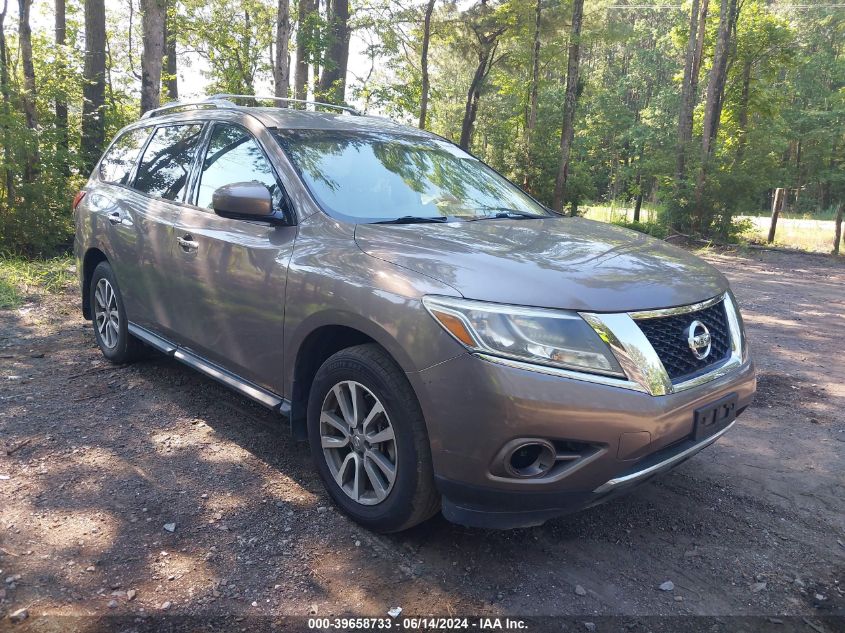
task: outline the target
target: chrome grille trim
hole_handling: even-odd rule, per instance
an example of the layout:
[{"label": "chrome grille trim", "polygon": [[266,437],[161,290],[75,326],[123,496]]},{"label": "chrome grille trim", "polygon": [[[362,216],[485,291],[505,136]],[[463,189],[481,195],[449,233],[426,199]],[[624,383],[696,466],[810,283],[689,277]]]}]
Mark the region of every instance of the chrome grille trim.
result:
[{"label": "chrome grille trim", "polygon": [[672,387],[671,381],[657,353],[645,335],[630,316],[624,313],[612,314],[579,313],[608,345],[628,377],[634,383],[640,385],[645,392],[655,396],[671,393]]},{"label": "chrome grille trim", "polygon": [[629,312],[628,315],[635,320],[658,318],[685,314],[700,311],[712,306],[722,301],[728,295],[726,293],[698,303],[670,308],[652,310]]},{"label": "chrome grille trim", "polygon": [[[583,312],[579,313],[610,347],[631,382],[639,386],[641,390],[653,396],[660,396],[687,390],[720,378],[742,366],[743,362],[742,354],[743,344],[739,318],[734,300],[730,291],[707,300],[686,306],[663,309],[612,314]],[[648,319],[695,312],[709,307],[724,301],[731,342],[731,354],[725,361],[712,367],[706,372],[684,381],[673,383],[657,353],[635,321],[642,319]]]}]

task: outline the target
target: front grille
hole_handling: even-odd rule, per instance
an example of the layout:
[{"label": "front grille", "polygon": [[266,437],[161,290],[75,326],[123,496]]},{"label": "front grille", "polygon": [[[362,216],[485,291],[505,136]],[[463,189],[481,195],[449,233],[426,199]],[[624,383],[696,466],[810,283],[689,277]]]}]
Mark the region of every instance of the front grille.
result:
[{"label": "front grille", "polygon": [[[731,338],[723,300],[718,303],[698,311],[681,314],[637,320],[638,325],[654,348],[673,382],[699,372],[713,365],[723,362],[729,356],[731,349]],[[705,359],[697,359],[689,347],[685,331],[694,320],[702,322],[711,334],[711,352]]]}]

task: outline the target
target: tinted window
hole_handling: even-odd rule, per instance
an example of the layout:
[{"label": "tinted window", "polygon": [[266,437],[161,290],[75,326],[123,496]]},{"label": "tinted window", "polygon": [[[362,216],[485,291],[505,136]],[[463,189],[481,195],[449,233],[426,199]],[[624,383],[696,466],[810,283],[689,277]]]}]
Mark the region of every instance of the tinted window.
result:
[{"label": "tinted window", "polygon": [[126,131],[116,140],[101,161],[99,171],[101,179],[107,182],[119,184],[127,184],[131,172],[142,148],[150,132],[150,128],[140,128]]},{"label": "tinted window", "polygon": [[171,200],[181,200],[188,182],[192,162],[203,125],[199,124],[160,127],[156,130],[145,151],[137,172],[134,185],[136,189],[150,195]]},{"label": "tinted window", "polygon": [[383,133],[371,133],[330,130],[277,130],[277,137],[316,199],[326,211],[359,222],[380,221],[404,216],[445,217],[464,219],[493,216],[508,211],[539,216],[550,215],[545,209],[511,183],[478,160],[451,143],[435,138]]},{"label": "tinted window", "polygon": [[275,208],[280,208],[281,192],[272,170],[260,147],[250,134],[240,127],[217,124],[213,130],[203,163],[197,199],[197,206],[211,209],[214,190],[222,186],[235,183],[256,181],[264,185],[269,189],[274,201]]}]

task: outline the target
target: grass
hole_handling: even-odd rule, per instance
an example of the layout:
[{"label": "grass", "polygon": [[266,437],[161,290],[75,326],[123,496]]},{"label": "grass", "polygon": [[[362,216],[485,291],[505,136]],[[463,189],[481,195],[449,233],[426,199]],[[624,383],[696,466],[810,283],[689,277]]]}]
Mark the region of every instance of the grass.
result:
[{"label": "grass", "polygon": [[[819,253],[831,253],[835,226],[833,220],[835,209],[831,208],[816,215],[781,214],[777,225],[774,246]],[[633,207],[618,203],[612,204],[583,204],[584,216],[591,219],[630,227],[633,219]],[[739,236],[742,241],[753,243],[766,244],[770,223],[770,215],[748,215],[736,216],[735,221],[747,221],[750,227]],[[645,228],[638,229],[654,234],[649,227],[654,225],[657,215],[657,208],[648,206],[644,204],[641,211],[641,221]]]},{"label": "grass", "polygon": [[[780,217],[777,224],[774,245],[776,246],[807,251],[828,253],[832,252],[835,227],[833,220],[824,220]],[[749,217],[751,224],[750,228],[741,235],[743,239],[756,243],[766,243],[771,219],[767,217]]]},{"label": "grass", "polygon": [[0,309],[10,309],[18,307],[24,303],[28,296],[44,292],[51,293],[61,292],[76,281],[76,276],[73,259],[69,256],[64,256],[47,259],[35,260],[28,260],[20,257],[7,255],[0,255]]},{"label": "grass", "polygon": [[[585,204],[581,208],[583,216],[593,220],[614,223],[628,223],[633,222],[633,206],[626,206],[623,204],[616,203],[614,204]],[[653,207],[644,203],[641,209],[640,222],[647,224],[654,222],[657,218],[657,207]]]}]

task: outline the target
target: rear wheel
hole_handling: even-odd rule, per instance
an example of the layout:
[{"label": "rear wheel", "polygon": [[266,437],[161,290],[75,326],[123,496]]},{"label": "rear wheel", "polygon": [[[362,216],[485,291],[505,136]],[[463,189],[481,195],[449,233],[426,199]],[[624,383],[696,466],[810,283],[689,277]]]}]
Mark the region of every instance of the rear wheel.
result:
[{"label": "rear wheel", "polygon": [[368,344],[342,350],[328,359],[318,371],[311,389],[308,407],[308,427],[311,450],[318,472],[333,500],[356,521],[376,531],[389,532],[406,529],[432,516],[439,508],[439,497],[434,486],[429,443],[422,414],[414,393],[401,370],[378,345]]},{"label": "rear wheel", "polygon": [[121,294],[112,270],[108,262],[102,262],[97,265],[92,275],[89,295],[90,305],[96,341],[104,356],[110,361],[120,364],[131,362],[139,358],[143,352],[143,344],[128,333],[128,322]]}]

